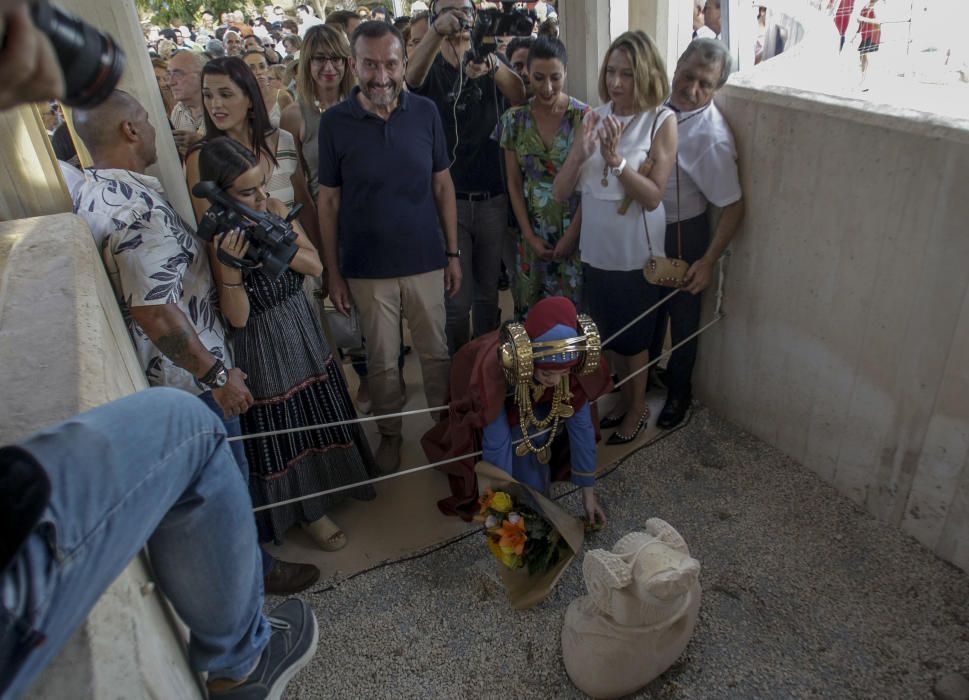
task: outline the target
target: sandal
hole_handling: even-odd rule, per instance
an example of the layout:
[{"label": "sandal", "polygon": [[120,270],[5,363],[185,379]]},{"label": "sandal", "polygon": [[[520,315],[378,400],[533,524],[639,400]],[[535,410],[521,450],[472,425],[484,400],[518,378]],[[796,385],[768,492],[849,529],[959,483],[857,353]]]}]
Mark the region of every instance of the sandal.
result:
[{"label": "sandal", "polygon": [[315,521],[301,524],[302,528],[321,550],[331,552],[338,551],[346,546],[348,542],[346,534],[327,516],[324,516]]}]

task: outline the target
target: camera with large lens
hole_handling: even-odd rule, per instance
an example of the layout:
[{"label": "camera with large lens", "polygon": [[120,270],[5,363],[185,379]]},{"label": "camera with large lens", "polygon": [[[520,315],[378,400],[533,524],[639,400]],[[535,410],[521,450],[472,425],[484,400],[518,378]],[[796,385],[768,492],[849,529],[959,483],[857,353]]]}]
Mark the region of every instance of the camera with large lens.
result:
[{"label": "camera with large lens", "polygon": [[65,81],[65,95],[62,102],[70,107],[87,108],[101,104],[116,87],[121,77],[125,63],[124,54],[111,37],[79,19],[50,4],[47,0],[35,0],[31,6],[31,17],[36,27],[47,35],[55,51]]},{"label": "camera with large lens", "polygon": [[211,241],[220,234],[239,228],[244,234],[249,244],[244,260],[227,255],[220,247],[217,251],[218,259],[227,265],[243,269],[252,269],[260,265],[263,272],[272,279],[277,279],[285,272],[298,250],[296,243],[297,235],[291,224],[303,206],[298,204],[292,209],[285,219],[271,212],[260,212],[248,207],[229,196],[212,181],[201,181],[192,188],[192,192],[196,197],[208,199],[211,205],[202,218],[197,229],[197,235],[205,241]]},{"label": "camera with large lens", "polygon": [[514,2],[502,1],[502,9],[491,8],[478,11],[471,33],[471,46],[467,55],[468,60],[475,63],[484,61],[488,55],[496,51],[497,47],[496,36],[531,36],[536,18],[535,14],[525,9],[517,9]]}]

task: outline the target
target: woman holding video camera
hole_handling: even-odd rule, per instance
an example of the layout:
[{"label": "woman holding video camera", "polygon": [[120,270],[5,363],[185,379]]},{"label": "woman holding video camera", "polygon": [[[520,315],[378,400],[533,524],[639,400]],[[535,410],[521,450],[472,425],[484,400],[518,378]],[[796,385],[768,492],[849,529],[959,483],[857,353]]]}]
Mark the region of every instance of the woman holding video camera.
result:
[{"label": "woman holding video camera", "polygon": [[[286,271],[276,280],[257,268],[245,271],[221,261],[215,247],[232,258],[243,259],[250,245],[238,228],[216,237],[210,248],[210,260],[223,314],[233,329],[232,338],[237,366],[245,372],[255,403],[241,418],[244,435],[354,419],[356,415],[343,376],[332,357],[318,321],[302,291],[304,275],[319,275],[322,268],[319,256],[297,223],[293,223],[299,249]],[[322,430],[317,429],[244,441],[251,467],[250,490],[255,507],[270,504],[368,479],[375,471],[370,449],[357,423]],[[267,195],[265,174],[256,155],[233,139],[220,136],[205,143],[197,156],[200,179],[212,181],[229,196],[252,209],[285,217],[288,211],[281,202]],[[346,535],[324,513],[346,495],[369,500],[376,494],[370,485],[326,497],[320,497],[256,513],[261,540],[281,542],[286,529],[299,523],[321,549],[332,552],[346,545]]]},{"label": "woman holding video camera", "polygon": [[[318,247],[318,223],[313,202],[302,171],[298,164],[296,144],[291,133],[272,126],[259,84],[247,64],[237,56],[210,60],[202,69],[202,93],[204,109],[205,131],[208,139],[220,136],[230,137],[259,156],[259,164],[265,175],[270,196],[281,201],[289,208],[296,202],[304,205],[298,219],[310,237],[311,242]],[[186,178],[190,192],[199,179],[197,148],[186,156]],[[208,201],[193,196],[192,200],[197,219],[208,209]]]}]

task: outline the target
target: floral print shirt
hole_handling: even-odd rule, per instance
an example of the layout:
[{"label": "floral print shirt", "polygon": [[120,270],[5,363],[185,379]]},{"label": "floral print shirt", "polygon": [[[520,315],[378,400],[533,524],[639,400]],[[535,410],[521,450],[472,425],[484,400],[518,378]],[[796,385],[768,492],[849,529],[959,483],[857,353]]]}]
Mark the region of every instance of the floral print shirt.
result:
[{"label": "floral print shirt", "polygon": [[74,211],[86,221],[101,246],[103,260],[141,364],[150,385],[179,388],[197,395],[206,390],[188,371],[177,366],[158,349],[131,316],[129,310],[133,306],[174,304],[183,312],[194,328],[204,346],[215,356],[231,366],[226,350],[224,326],[218,310],[216,294],[204,246],[164,197],[160,182],[153,177],[121,169],[85,170],[85,181],[75,190]]}]

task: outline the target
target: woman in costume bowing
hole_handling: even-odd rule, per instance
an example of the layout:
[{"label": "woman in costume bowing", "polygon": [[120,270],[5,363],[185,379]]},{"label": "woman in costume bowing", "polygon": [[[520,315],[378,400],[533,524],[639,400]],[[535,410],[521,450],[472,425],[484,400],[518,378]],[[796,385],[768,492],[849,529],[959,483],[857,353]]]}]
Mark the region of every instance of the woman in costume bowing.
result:
[{"label": "woman in costume bowing", "polygon": [[[550,297],[537,302],[523,324],[511,323],[468,344],[453,358],[449,415],[424,436],[422,443],[429,458],[438,461],[482,450],[482,459],[499,467],[518,480],[547,495],[552,479],[569,479],[582,489],[583,508],[589,524],[605,523],[605,515],[594,493],[598,433],[592,401],[611,389],[608,369],[601,355],[601,342],[595,325],[588,316],[577,315],[574,303],[563,297]],[[441,469],[448,473],[453,496],[438,502],[442,512],[469,519],[476,510],[477,490],[474,474],[474,458],[443,464]]]}]

